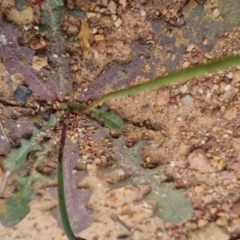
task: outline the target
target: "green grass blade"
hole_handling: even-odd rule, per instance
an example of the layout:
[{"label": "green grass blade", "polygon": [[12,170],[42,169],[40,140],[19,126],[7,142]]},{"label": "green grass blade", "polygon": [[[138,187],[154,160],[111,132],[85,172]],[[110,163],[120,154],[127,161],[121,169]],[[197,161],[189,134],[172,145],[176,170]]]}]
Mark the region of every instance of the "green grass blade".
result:
[{"label": "green grass blade", "polygon": [[73,233],[69,222],[66,205],[65,200],[64,187],[63,172],[63,168],[62,163],[58,163],[58,194],[59,208],[62,222],[64,229],[65,232],[69,240],[74,240],[75,238],[74,234]]},{"label": "green grass blade", "polygon": [[66,119],[63,124],[62,134],[61,135],[59,151],[58,162],[57,176],[58,178],[58,195],[59,209],[62,222],[64,229],[65,232],[69,240],[74,240],[75,238],[74,234],[71,228],[67,212],[66,204],[65,200],[64,185],[63,163],[63,153],[65,142],[66,134],[68,125]]},{"label": "green grass blade", "polygon": [[172,83],[177,83],[195,78],[208,73],[212,73],[221,70],[239,65],[240,65],[240,59],[239,55],[234,57],[231,57],[215,61],[211,63],[206,64],[202,64],[191,68],[180,71],[175,72],[166,76],[156,78],[150,81],[140,84],[136,85],[109,93],[95,100],[90,104],[83,109],[83,111],[87,111],[92,108],[109,100],[119,97],[127,96],[133,94],[149,90],[151,90],[166,86]]},{"label": "green grass blade", "polygon": [[60,214],[64,230],[69,240],[86,240],[84,239],[79,237],[75,237],[70,224],[65,200],[64,182],[63,163],[63,154],[65,143],[66,136],[68,125],[68,119],[70,112],[68,112],[67,117],[68,118],[64,121],[63,126],[60,142],[59,152],[58,159],[58,167],[57,171],[58,183],[58,198]]}]

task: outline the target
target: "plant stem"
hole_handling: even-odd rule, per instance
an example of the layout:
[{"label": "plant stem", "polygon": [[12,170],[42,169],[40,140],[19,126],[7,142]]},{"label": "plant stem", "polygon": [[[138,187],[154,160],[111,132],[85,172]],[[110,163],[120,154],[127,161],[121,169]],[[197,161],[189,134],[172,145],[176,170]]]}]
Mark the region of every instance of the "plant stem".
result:
[{"label": "plant stem", "polygon": [[67,130],[68,126],[68,121],[70,113],[69,108],[67,111],[67,116],[63,123],[63,125],[60,142],[58,158],[58,169],[57,173],[58,179],[58,196],[59,208],[62,222],[64,230],[69,240],[87,240],[79,237],[75,237],[70,224],[65,200],[64,183],[63,163],[63,156],[65,143]]},{"label": "plant stem", "polygon": [[127,96],[133,94],[149,90],[151,90],[166,86],[172,83],[182,82],[190,79],[195,78],[208,73],[212,73],[221,70],[239,65],[240,65],[240,56],[231,57],[215,61],[211,63],[203,64],[187,69],[181,71],[175,72],[166,76],[156,78],[147,82],[129,87],[109,93],[95,100],[91,103],[82,109],[81,112],[86,112],[100,104],[112,99],[119,97]]}]

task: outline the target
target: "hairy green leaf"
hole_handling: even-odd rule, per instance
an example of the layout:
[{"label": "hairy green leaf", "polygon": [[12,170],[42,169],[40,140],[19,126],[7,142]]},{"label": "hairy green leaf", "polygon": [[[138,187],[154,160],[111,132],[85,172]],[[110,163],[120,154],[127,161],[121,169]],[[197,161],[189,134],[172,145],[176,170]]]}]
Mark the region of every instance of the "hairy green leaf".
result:
[{"label": "hairy green leaf", "polygon": [[39,143],[35,142],[32,141],[32,139],[28,140],[23,139],[19,142],[21,143],[21,147],[17,149],[12,150],[9,157],[6,161],[6,165],[5,165],[8,171],[9,170],[11,172],[17,172],[22,171],[24,170],[27,157],[28,153],[32,151],[41,150],[41,147]]},{"label": "hairy green leaf", "polygon": [[132,167],[136,168],[140,168],[141,162],[141,149],[146,145],[147,141],[141,141],[134,145],[133,147],[129,148],[126,147],[124,141],[123,137],[121,137],[121,138],[113,140],[115,153],[117,158],[120,159],[121,163],[121,165],[127,168],[134,170]]},{"label": "hairy green leaf", "polygon": [[104,123],[105,126],[112,130],[120,130],[122,129],[124,124],[122,118],[118,115],[116,113],[110,112],[107,109],[105,105],[102,106],[102,107],[98,109],[94,109],[90,111],[90,114],[92,117],[97,119]]},{"label": "hairy green leaf", "polygon": [[[43,127],[41,129],[33,128],[32,138],[28,140],[23,139],[20,141],[21,145],[18,149],[12,150],[8,158],[5,162],[5,166],[8,171],[12,173],[13,177],[19,185],[20,189],[17,193],[15,193],[7,199],[3,201],[4,205],[0,214],[0,220],[3,225],[7,227],[11,227],[15,225],[21,221],[28,214],[30,210],[28,204],[33,199],[34,195],[31,190],[32,184],[43,179],[48,178],[37,172],[37,168],[45,161],[47,160],[47,156],[52,155],[54,152],[52,148],[54,146],[50,143],[46,142],[41,145],[40,144],[42,141],[44,136],[48,135],[54,125],[58,123],[56,115],[52,115],[49,119],[50,120],[43,123]],[[39,150],[44,150],[40,153]],[[29,157],[30,161],[27,161]]]},{"label": "hairy green leaf", "polygon": [[154,210],[154,214],[159,217],[168,222],[175,224],[180,224],[186,221],[191,217],[192,207],[191,200],[184,195],[183,191],[174,189],[173,187],[167,184],[161,182],[161,176],[165,166],[161,166],[152,170],[143,168],[141,165],[142,160],[141,157],[141,151],[142,147],[146,145],[146,141],[141,141],[136,144],[131,148],[126,148],[122,137],[114,140],[114,149],[116,158],[120,159],[118,164],[119,168],[126,169],[130,170],[132,173],[129,179],[120,182],[116,184],[117,188],[131,184],[144,185],[148,185],[151,187],[151,191],[146,198],[146,199],[155,201],[156,205]]},{"label": "hairy green leaf", "polygon": [[20,191],[16,193],[7,199],[5,201],[5,207],[3,211],[1,212],[0,217],[1,222],[4,226],[8,227],[12,227],[19,223],[30,211],[29,205],[28,205],[30,201],[34,199],[34,195],[31,191],[31,184],[41,179],[33,177],[17,177],[16,179],[21,187]]},{"label": "hairy green leaf", "polygon": [[101,121],[103,121],[106,126],[107,127],[112,130],[121,130],[123,126],[123,121],[120,116],[112,112],[103,112],[101,113],[100,113],[99,117]]},{"label": "hairy green leaf", "polygon": [[15,3],[16,8],[18,11],[22,11],[26,6],[27,2],[26,0],[16,0]]},{"label": "hairy green leaf", "polygon": [[177,190],[172,187],[172,186],[166,184],[162,184],[153,189],[155,191],[151,191],[146,197],[147,200],[152,200],[156,202],[155,211],[154,210],[155,215],[168,222],[175,224],[181,224],[185,222],[189,219],[190,219],[192,212],[192,204],[190,199],[185,196],[182,190]]}]

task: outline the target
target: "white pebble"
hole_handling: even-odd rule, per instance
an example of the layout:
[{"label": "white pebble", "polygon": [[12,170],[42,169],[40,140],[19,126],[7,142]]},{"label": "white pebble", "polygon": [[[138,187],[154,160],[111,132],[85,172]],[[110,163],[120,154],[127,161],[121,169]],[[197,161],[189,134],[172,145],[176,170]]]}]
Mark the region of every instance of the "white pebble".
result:
[{"label": "white pebble", "polygon": [[203,92],[202,88],[199,88],[198,91],[201,95]]},{"label": "white pebble", "polygon": [[146,11],[145,10],[141,10],[141,16],[144,17],[146,16]]},{"label": "white pebble", "polygon": [[180,90],[182,94],[186,93],[188,90],[188,88],[186,84],[182,85],[184,86],[181,86]]},{"label": "white pebble", "polygon": [[180,101],[181,101],[182,104],[186,106],[189,105],[191,105],[192,104],[194,99],[191,95],[187,94],[188,95],[183,96]]},{"label": "white pebble", "polygon": [[231,73],[230,71],[226,76],[230,79],[232,79],[233,75],[232,71]]},{"label": "white pebble", "polygon": [[181,122],[182,120],[183,122],[183,119],[180,115],[177,119],[177,121]]},{"label": "white pebble", "polygon": [[170,161],[170,167],[174,167],[175,165],[175,161]]},{"label": "white pebble", "polygon": [[220,15],[219,9],[217,8],[215,9],[214,9],[212,13],[215,18],[218,18]]},{"label": "white pebble", "polygon": [[231,85],[229,84],[225,86],[224,89],[226,92],[230,90],[231,89]]},{"label": "white pebble", "polygon": [[211,94],[209,91],[206,95],[206,98],[210,98]]}]

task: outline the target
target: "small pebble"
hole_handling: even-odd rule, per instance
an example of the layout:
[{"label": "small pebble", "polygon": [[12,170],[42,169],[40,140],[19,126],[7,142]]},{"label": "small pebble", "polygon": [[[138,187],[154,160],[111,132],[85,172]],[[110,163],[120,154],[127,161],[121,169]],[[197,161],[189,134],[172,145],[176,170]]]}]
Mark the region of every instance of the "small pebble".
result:
[{"label": "small pebble", "polygon": [[89,19],[95,17],[96,17],[96,13],[94,12],[86,12],[86,17]]},{"label": "small pebble", "polygon": [[230,90],[231,89],[231,85],[229,84],[225,86],[224,89],[226,92]]},{"label": "small pebble", "polygon": [[195,186],[194,190],[196,193],[200,193],[204,191],[203,187],[201,186]]},{"label": "small pebble", "polygon": [[101,41],[105,39],[104,35],[100,34],[96,34],[95,36],[94,34],[94,40],[97,41]]},{"label": "small pebble", "polygon": [[145,10],[141,10],[141,16],[144,17],[146,16],[146,11]]},{"label": "small pebble", "polygon": [[[191,232],[189,235],[189,236],[188,240],[200,240],[204,239],[219,240],[228,240],[230,239],[230,235],[226,230],[219,226],[214,223],[208,223],[206,226],[207,220],[200,219],[198,222],[198,225],[199,229],[196,230]],[[202,227],[203,225],[204,227]],[[200,228],[201,226],[202,228]],[[203,221],[200,221],[201,220]]]},{"label": "small pebble", "polygon": [[114,24],[118,29],[120,27],[122,23],[122,19],[118,18],[114,23]]},{"label": "small pebble", "polygon": [[232,211],[231,209],[232,214],[237,215],[239,216],[240,214],[240,202],[238,202],[240,201],[236,202],[233,204]]},{"label": "small pebble", "polygon": [[183,119],[180,115],[177,119],[177,121],[181,122],[182,120],[183,122]]},{"label": "small pebble", "polygon": [[220,16],[220,13],[218,8],[217,8],[212,11],[214,12],[212,12],[214,17],[217,18]]},{"label": "small pebble", "polygon": [[160,106],[168,104],[170,99],[170,90],[167,88],[163,89],[158,90],[157,95],[157,104]]},{"label": "small pebble", "polygon": [[185,61],[182,66],[184,68],[188,68],[190,66],[190,62],[186,61]]},{"label": "small pebble", "polygon": [[117,10],[117,6],[115,2],[112,0],[111,0],[108,5],[108,8],[112,14],[116,14]]},{"label": "small pebble", "polygon": [[209,162],[204,150],[200,148],[197,148],[190,153],[187,158],[191,169],[194,169],[199,171],[203,173],[209,172],[213,170]]},{"label": "small pebble", "polygon": [[135,240],[139,240],[143,239],[143,232],[138,229],[134,230],[132,234],[132,238],[130,239]]},{"label": "small pebble", "polygon": [[232,76],[232,83],[235,83],[240,82],[240,71],[237,71],[233,73]]},{"label": "small pebble", "polygon": [[119,2],[123,7],[123,9],[125,9],[127,5],[127,0],[119,0]]},{"label": "small pebble", "polygon": [[190,94],[186,94],[188,95],[183,96],[180,101],[181,101],[182,104],[187,106],[192,104],[194,99]]},{"label": "small pebble", "polygon": [[184,85],[180,87],[180,90],[182,94],[184,94],[188,91],[188,87],[185,83]]},{"label": "small pebble", "polygon": [[208,41],[207,38],[204,38],[202,42],[204,44],[202,45],[207,45]]},{"label": "small pebble", "polygon": [[237,108],[235,107],[231,107],[227,109],[226,109],[224,114],[224,118],[228,120],[230,120],[234,119],[237,115]]},{"label": "small pebble", "polygon": [[228,221],[226,217],[221,217],[217,219],[216,224],[220,226],[227,226],[228,225]]},{"label": "small pebble", "polygon": [[230,71],[227,75],[226,73],[226,77],[229,79],[232,79],[233,75],[232,71],[231,73]]},{"label": "small pebble", "polygon": [[225,90],[226,85],[227,85],[225,81],[221,81],[219,84],[219,90],[220,92],[224,92]]},{"label": "small pebble", "polygon": [[198,222],[198,227],[200,228],[204,226],[208,223],[207,220],[203,219],[199,219]]},{"label": "small pebble", "polygon": [[176,22],[177,27],[180,27],[184,25],[185,24],[185,20],[184,17],[181,17],[177,19],[177,24]]},{"label": "small pebble", "polygon": [[31,95],[32,93],[32,91],[27,87],[23,85],[20,86],[15,90],[13,95],[15,99],[16,100],[22,105],[24,105],[27,101]]},{"label": "small pebble", "polygon": [[193,50],[194,46],[193,44],[189,44],[187,48],[187,52],[191,52]]},{"label": "small pebble", "polygon": [[129,235],[125,234],[119,236],[118,235],[117,240],[131,240]]}]

